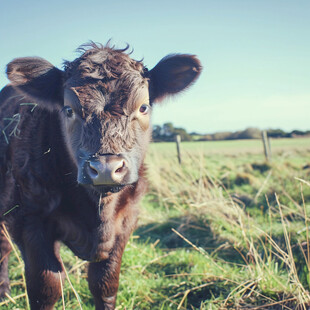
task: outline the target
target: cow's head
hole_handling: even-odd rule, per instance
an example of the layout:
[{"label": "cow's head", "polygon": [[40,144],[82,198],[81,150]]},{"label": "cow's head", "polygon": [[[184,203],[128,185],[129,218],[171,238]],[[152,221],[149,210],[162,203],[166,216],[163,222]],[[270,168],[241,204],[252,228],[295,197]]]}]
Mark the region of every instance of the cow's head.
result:
[{"label": "cow's head", "polygon": [[151,135],[151,114],[154,103],[162,100],[167,96],[175,94],[185,89],[195,81],[201,72],[201,66],[199,60],[193,55],[170,55],[161,60],[152,70],[148,71],[141,62],[131,59],[125,50],[118,50],[108,46],[91,45],[87,47],[83,47],[81,56],[71,62],[65,62],[64,71],[59,70],[42,58],[17,58],[7,65],[7,74],[13,85],[32,98],[35,102],[49,109],[59,109],[61,116],[65,140],[69,151],[77,167],[78,183],[87,184],[101,192],[121,190],[122,186],[134,183],[138,180],[139,173]]}]

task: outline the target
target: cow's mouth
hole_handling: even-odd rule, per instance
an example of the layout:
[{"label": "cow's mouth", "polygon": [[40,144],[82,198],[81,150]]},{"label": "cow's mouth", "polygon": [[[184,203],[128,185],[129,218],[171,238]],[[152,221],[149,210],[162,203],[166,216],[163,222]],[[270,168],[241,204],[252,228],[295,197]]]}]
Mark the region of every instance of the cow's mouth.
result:
[{"label": "cow's mouth", "polygon": [[121,191],[127,185],[118,184],[120,185],[99,185],[93,186],[95,185],[90,185],[91,188],[102,196],[108,196],[114,193],[117,193]]}]

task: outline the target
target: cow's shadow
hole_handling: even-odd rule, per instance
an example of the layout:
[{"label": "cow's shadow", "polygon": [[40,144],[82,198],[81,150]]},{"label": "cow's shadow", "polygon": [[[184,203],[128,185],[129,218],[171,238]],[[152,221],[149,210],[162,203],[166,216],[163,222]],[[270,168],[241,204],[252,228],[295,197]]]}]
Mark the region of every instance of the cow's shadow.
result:
[{"label": "cow's shadow", "polygon": [[[154,244],[154,246],[159,247],[165,252],[174,251],[178,249],[184,249],[188,251],[200,251],[204,254],[211,256],[216,260],[222,260],[226,262],[239,263],[245,264],[241,256],[227,240],[218,236],[213,232],[208,223],[197,216],[191,214],[188,216],[184,216],[168,218],[165,222],[154,222],[139,226],[134,233],[136,242],[143,244]],[[179,296],[173,299],[177,304],[184,296],[184,291],[189,290],[189,293],[186,298],[186,302],[181,309],[199,309],[202,302],[207,300],[215,296],[227,295],[231,289],[229,283],[226,283],[223,292],[223,281],[215,278],[207,280],[202,277],[201,282],[194,284],[202,288],[191,290],[193,284],[185,278],[180,287],[164,286],[160,286],[161,296]],[[148,268],[148,272],[155,274],[160,274],[166,277],[176,274],[191,273],[191,266],[180,258],[180,260],[176,260],[172,263],[152,262]],[[174,228],[180,235],[173,231]]]},{"label": "cow's shadow", "polygon": [[152,243],[156,243],[156,246],[167,250],[171,250],[179,248],[184,248],[196,250],[203,249],[207,254],[224,260],[230,262],[237,262],[244,263],[243,259],[233,246],[225,239],[215,234],[211,229],[208,223],[197,216],[191,214],[190,216],[184,216],[168,218],[165,222],[154,222],[140,226],[135,230],[134,235],[138,237],[138,242],[145,243],[145,242]]}]

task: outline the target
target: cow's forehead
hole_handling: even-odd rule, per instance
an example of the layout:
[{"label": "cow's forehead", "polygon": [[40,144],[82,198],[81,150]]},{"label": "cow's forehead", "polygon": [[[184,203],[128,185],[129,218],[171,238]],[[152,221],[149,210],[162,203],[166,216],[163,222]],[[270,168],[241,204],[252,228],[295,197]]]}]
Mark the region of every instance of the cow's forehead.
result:
[{"label": "cow's forehead", "polygon": [[74,92],[78,99],[82,107],[89,111],[90,113],[95,112],[96,113],[110,108],[119,113],[125,109],[132,110],[138,100],[144,97],[143,101],[148,101],[148,80],[145,76],[146,70],[141,61],[136,61],[132,59],[122,50],[118,50],[108,47],[92,46],[91,49],[85,50],[83,54],[72,62],[65,62],[65,68],[66,78],[65,85],[66,89]]},{"label": "cow's forehead", "polygon": [[82,49],[83,52],[80,57],[71,62],[65,60],[64,66],[67,77],[77,79],[81,78],[86,79],[98,79],[102,80],[121,79],[128,75],[134,74],[143,75],[145,70],[143,63],[141,61],[137,61],[131,58],[124,50],[114,49],[115,48],[93,45],[88,49]]}]

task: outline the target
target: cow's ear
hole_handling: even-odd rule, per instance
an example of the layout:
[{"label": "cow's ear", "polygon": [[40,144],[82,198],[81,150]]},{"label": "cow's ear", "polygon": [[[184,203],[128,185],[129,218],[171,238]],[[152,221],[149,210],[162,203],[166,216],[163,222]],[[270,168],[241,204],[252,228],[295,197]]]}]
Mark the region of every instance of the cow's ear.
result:
[{"label": "cow's ear", "polygon": [[149,72],[150,82],[150,98],[151,102],[160,101],[168,95],[172,95],[177,93],[185,89],[191,85],[197,79],[201,72],[202,68],[199,60],[193,55],[180,54],[176,55],[169,55],[164,58]]},{"label": "cow's ear", "polygon": [[62,104],[63,100],[63,72],[44,59],[37,57],[26,57],[24,58],[16,58],[7,65],[7,75],[12,85],[16,87],[24,93],[32,98],[32,99],[43,103]]}]

